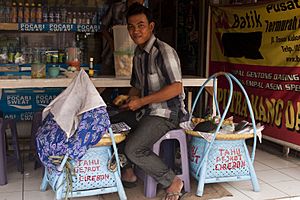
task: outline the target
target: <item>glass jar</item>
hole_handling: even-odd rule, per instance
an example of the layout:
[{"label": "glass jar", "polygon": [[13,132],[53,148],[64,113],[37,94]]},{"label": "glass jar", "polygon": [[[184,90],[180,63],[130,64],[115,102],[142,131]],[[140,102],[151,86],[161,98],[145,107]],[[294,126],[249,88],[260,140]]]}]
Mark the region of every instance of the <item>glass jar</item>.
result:
[{"label": "glass jar", "polygon": [[33,63],[31,65],[31,77],[34,78],[45,78],[46,76],[46,64],[42,62],[42,53],[39,48],[35,48],[33,54]]},{"label": "glass jar", "polygon": [[31,77],[34,78],[45,78],[46,76],[46,65],[42,63],[32,63],[31,66]]}]

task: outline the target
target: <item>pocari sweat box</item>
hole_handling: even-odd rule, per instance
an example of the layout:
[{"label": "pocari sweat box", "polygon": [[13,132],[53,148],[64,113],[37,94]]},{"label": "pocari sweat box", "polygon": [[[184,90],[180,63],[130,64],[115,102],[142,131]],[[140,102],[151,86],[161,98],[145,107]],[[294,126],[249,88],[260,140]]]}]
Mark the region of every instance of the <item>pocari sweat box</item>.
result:
[{"label": "pocari sweat box", "polygon": [[34,112],[40,111],[46,107],[50,102],[64,90],[64,88],[33,88],[28,89],[5,89],[1,90],[0,97],[0,106],[5,118],[9,118],[14,119],[28,121],[32,120]]}]

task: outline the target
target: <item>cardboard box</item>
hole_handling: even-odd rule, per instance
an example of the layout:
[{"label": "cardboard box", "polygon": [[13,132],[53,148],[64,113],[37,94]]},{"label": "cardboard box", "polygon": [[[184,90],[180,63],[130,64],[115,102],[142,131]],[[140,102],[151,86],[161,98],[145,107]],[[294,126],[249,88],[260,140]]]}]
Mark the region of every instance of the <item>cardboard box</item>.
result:
[{"label": "cardboard box", "polygon": [[1,109],[4,114],[4,118],[10,118],[20,120],[28,121],[32,120],[34,112],[39,111],[43,109],[57,96],[65,89],[63,88],[34,88],[32,89],[3,89],[0,98],[0,105]]}]

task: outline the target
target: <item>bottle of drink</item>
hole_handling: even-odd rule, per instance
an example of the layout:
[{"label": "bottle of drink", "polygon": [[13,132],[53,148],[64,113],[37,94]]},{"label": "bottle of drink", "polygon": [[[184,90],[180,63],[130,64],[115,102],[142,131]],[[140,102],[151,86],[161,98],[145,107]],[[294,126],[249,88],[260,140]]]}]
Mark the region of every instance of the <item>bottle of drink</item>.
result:
[{"label": "bottle of drink", "polygon": [[77,24],[82,24],[82,16],[81,12],[78,12],[77,15],[77,21],[76,19]]},{"label": "bottle of drink", "polygon": [[35,4],[33,1],[31,5],[30,16],[30,22],[35,23],[37,21],[36,18],[37,8],[36,10]]},{"label": "bottle of drink", "polygon": [[34,59],[34,55],[32,49],[33,48],[29,48],[26,50],[28,53],[28,59],[27,63],[33,63]]},{"label": "bottle of drink", "polygon": [[30,21],[30,12],[29,3],[27,2],[25,3],[24,14],[24,21],[25,23],[29,23]]},{"label": "bottle of drink", "polygon": [[15,49],[13,45],[9,44],[8,49],[8,63],[14,63],[15,53]]},{"label": "bottle of drink", "polygon": [[17,21],[17,14],[18,16],[17,9],[17,4],[18,3],[14,2],[13,1],[10,15],[10,18],[12,23],[16,23]]},{"label": "bottle of drink", "polygon": [[42,23],[42,15],[43,17],[42,8],[42,4],[40,3],[37,4],[36,13],[36,22],[38,23]]},{"label": "bottle of drink", "polygon": [[94,75],[94,70],[93,61],[93,57],[90,57],[89,70],[88,72],[89,76],[89,77],[93,77]]},{"label": "bottle of drink", "polygon": [[23,9],[23,3],[21,2],[19,2],[18,7],[18,22],[20,23],[24,22],[23,19],[24,15],[23,11],[24,7]]},{"label": "bottle of drink", "polygon": [[94,24],[97,24],[97,12],[94,12],[92,15],[92,22],[90,23]]},{"label": "bottle of drink", "polygon": [[82,14],[82,24],[86,24],[86,13],[84,11]]},{"label": "bottle of drink", "polygon": [[61,12],[59,8],[57,6],[54,10],[54,19],[55,23],[61,23]]},{"label": "bottle of drink", "polygon": [[4,13],[5,9],[5,2],[2,0],[0,0],[0,23],[4,23],[5,21],[5,11]]},{"label": "bottle of drink", "polygon": [[67,12],[66,8],[62,7],[64,8],[61,8],[61,13],[60,11],[61,17],[61,23],[67,23]]},{"label": "bottle of drink", "polygon": [[7,23],[11,23],[11,16],[10,12],[11,14],[12,2],[11,1],[7,1],[5,5],[5,11],[4,9],[5,17],[5,22]]},{"label": "bottle of drink", "polygon": [[45,23],[49,22],[48,19],[48,9],[45,5],[42,11],[42,17],[43,15],[42,19],[43,17],[43,22]]},{"label": "bottle of drink", "polygon": [[72,22],[74,24],[78,23],[77,22],[77,17],[75,16],[77,16],[75,11],[74,13],[73,11]]},{"label": "bottle of drink", "polygon": [[67,12],[67,17],[66,22],[70,24],[72,23],[73,17],[71,12]]},{"label": "bottle of drink", "polygon": [[49,24],[50,23],[54,23],[54,13],[53,8],[50,8],[49,10],[48,19]]},{"label": "bottle of drink", "polygon": [[65,53],[63,49],[60,49],[58,52],[58,63],[62,64],[65,63]]},{"label": "bottle of drink", "polygon": [[2,49],[2,62],[3,64],[7,64],[8,62],[8,51],[6,46],[5,45]]},{"label": "bottle of drink", "polygon": [[86,24],[91,24],[91,13],[89,11],[86,16]]}]

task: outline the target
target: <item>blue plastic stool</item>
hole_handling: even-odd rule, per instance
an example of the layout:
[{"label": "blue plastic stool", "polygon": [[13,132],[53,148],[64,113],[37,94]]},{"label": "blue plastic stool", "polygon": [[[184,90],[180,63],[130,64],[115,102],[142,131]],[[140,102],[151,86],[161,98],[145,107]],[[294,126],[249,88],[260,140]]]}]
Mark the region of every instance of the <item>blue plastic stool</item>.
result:
[{"label": "blue plastic stool", "polygon": [[[118,192],[119,196],[119,199],[123,200],[127,199],[121,180],[120,167],[116,145],[114,136],[110,127],[109,129],[110,137],[112,146],[97,146],[90,148],[82,158],[77,163],[71,162],[75,168],[75,176],[72,177],[72,187],[71,192],[67,193],[66,185],[65,180],[66,173],[64,171],[58,176],[55,174],[50,172],[45,168],[44,176],[40,187],[41,191],[45,191],[49,183],[55,193],[56,199],[59,200],[66,198],[80,197]],[[114,172],[108,170],[108,162],[112,156],[112,152],[114,152],[116,159],[117,166]],[[62,162],[60,167],[63,167],[65,164],[66,158]]]},{"label": "blue plastic stool", "polygon": [[[234,181],[252,180],[253,191],[260,191],[256,174],[253,165],[256,147],[256,125],[250,101],[246,92],[242,85],[232,74],[224,72],[219,72],[209,77],[205,83],[201,87],[197,95],[193,104],[191,114],[194,110],[198,99],[207,83],[212,79],[214,79],[214,103],[216,106],[217,113],[221,118],[216,130],[213,134],[212,140],[209,142],[200,137],[192,137],[189,148],[190,148],[190,168],[191,173],[198,181],[198,185],[196,193],[197,196],[202,196],[203,194],[205,183],[210,183]],[[251,158],[245,142],[245,138],[239,137],[228,139],[218,139],[218,133],[229,109],[233,92],[233,87],[232,80],[239,86],[246,99],[253,126],[253,146]],[[217,101],[217,92],[216,77],[221,75],[224,75],[228,81],[230,87],[227,104],[222,115],[220,112]],[[190,115],[189,121],[191,121],[192,115]]]},{"label": "blue plastic stool", "polygon": [[[186,137],[186,136],[183,130],[181,129],[175,129],[177,130],[172,130],[168,132],[156,142],[153,146],[153,152],[158,155],[160,154],[160,150],[161,144],[164,141],[174,140],[174,139],[178,141],[180,146],[181,160],[181,164],[182,174],[178,175],[177,175],[184,183],[184,189],[186,192],[190,192],[190,179],[189,174],[188,153]],[[144,179],[144,195],[148,198],[152,198],[156,197],[157,188],[157,184],[158,184],[151,176],[144,174],[144,173],[141,169],[137,169],[137,174],[143,181]],[[164,157],[169,157],[168,152],[169,154],[168,149],[165,149],[164,153]],[[172,152],[171,155],[175,155]]]}]

